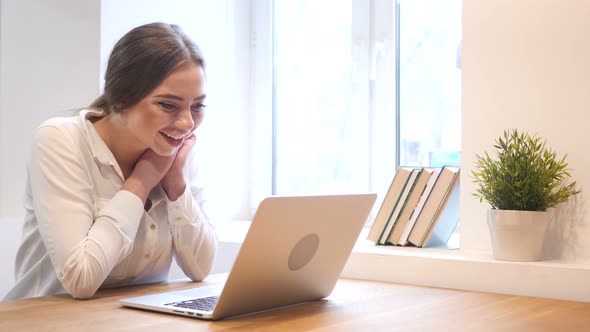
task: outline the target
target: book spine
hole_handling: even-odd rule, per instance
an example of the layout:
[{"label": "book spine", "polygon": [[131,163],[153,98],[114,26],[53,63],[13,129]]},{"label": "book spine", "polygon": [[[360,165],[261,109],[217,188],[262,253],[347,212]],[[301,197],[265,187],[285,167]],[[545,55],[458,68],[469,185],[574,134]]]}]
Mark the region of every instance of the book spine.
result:
[{"label": "book spine", "polygon": [[379,240],[379,244],[385,244],[393,228],[394,228],[399,216],[399,214],[405,203],[409,192],[413,186],[415,182],[417,176],[422,169],[413,169],[410,174],[399,197],[395,207],[390,215],[389,220]]},{"label": "book spine", "polygon": [[418,218],[422,209],[425,204],[437,178],[440,173],[440,168],[438,168],[433,170],[429,177],[426,185],[408,221],[398,241],[398,245],[404,246],[408,244],[408,239],[416,221]]}]

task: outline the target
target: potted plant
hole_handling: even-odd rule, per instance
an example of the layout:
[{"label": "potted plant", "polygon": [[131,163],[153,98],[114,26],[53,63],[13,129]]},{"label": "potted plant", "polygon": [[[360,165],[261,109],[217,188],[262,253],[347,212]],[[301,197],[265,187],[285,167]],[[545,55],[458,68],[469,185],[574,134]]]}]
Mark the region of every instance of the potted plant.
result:
[{"label": "potted plant", "polygon": [[555,152],[546,147],[546,142],[539,137],[520,132],[515,129],[504,131],[503,135],[496,140],[494,159],[487,152],[482,156],[476,154],[475,166],[471,174],[478,188],[473,195],[481,201],[485,200],[492,208],[488,210],[487,221],[491,237],[493,254],[496,259],[512,261],[540,261],[545,234],[550,220],[547,210],[556,206],[579,192],[575,181],[567,183],[571,177],[565,157],[558,159]]}]

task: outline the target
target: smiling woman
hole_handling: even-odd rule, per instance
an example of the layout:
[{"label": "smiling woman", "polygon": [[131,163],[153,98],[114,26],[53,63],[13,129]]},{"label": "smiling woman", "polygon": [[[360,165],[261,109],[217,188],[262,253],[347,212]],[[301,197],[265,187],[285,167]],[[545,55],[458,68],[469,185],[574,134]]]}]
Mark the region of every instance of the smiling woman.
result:
[{"label": "smiling woman", "polygon": [[[142,99],[133,105],[119,111],[112,112],[97,120],[94,125],[96,129],[116,158],[126,177],[132,173],[134,163],[147,146],[160,155],[170,156],[175,154],[186,138],[190,137],[195,129],[201,124],[204,114],[204,88],[205,82],[203,68],[199,65],[189,64],[175,70]],[[121,140],[125,141],[124,145],[119,144]]]},{"label": "smiling woman", "polygon": [[152,23],[135,28],[121,38],[112,51],[106,72],[104,93],[85,110],[73,117],[49,119],[35,131],[27,172],[25,225],[23,231],[23,241],[16,256],[16,285],[5,298],[13,299],[66,292],[77,298],[91,298],[98,288],[161,281],[166,281],[173,256],[187,276],[194,280],[202,280],[210,271],[216,249],[216,234],[205,213],[202,188],[195,181],[197,170],[191,152],[196,141],[195,130],[201,125],[204,115],[205,85],[204,60],[198,47],[175,25]]}]

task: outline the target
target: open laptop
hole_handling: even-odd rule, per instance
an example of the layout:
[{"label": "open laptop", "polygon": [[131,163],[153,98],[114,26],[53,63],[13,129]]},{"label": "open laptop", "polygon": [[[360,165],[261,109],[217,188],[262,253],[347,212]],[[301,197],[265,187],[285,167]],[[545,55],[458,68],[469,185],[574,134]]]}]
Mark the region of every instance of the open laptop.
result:
[{"label": "open laptop", "polygon": [[261,202],[223,288],[208,286],[123,299],[119,302],[125,306],[151,310],[204,319],[216,320],[321,299],[331,293],[376,199],[376,194],[281,197],[268,197]]}]

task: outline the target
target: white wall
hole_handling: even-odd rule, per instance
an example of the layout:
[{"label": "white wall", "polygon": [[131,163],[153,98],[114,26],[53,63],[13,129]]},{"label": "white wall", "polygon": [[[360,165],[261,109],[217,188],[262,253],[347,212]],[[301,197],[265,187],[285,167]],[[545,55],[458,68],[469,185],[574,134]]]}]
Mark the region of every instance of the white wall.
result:
[{"label": "white wall", "polygon": [[509,0],[475,1],[463,0],[463,66],[462,145],[461,249],[491,251],[485,215],[487,206],[470,196],[475,189],[468,176],[474,162],[474,154],[489,150],[494,141],[505,129],[515,128],[539,134],[547,139],[548,145],[556,150],[560,156],[567,154],[573,177],[585,191],[572,202],[554,211],[557,217],[549,232],[545,258],[579,262],[590,259],[590,215],[588,209],[590,185],[590,161],[587,135],[590,129],[590,44],[587,39],[590,32],[590,7],[586,0],[571,0],[564,2],[549,0]]},{"label": "white wall", "polygon": [[100,34],[99,19],[100,9],[98,0],[79,1],[75,0],[2,0],[0,5],[0,152],[2,167],[0,174],[0,216],[22,216],[25,178],[25,163],[33,129],[47,118],[73,114],[69,110],[87,105],[98,94],[99,52],[99,38]]}]

